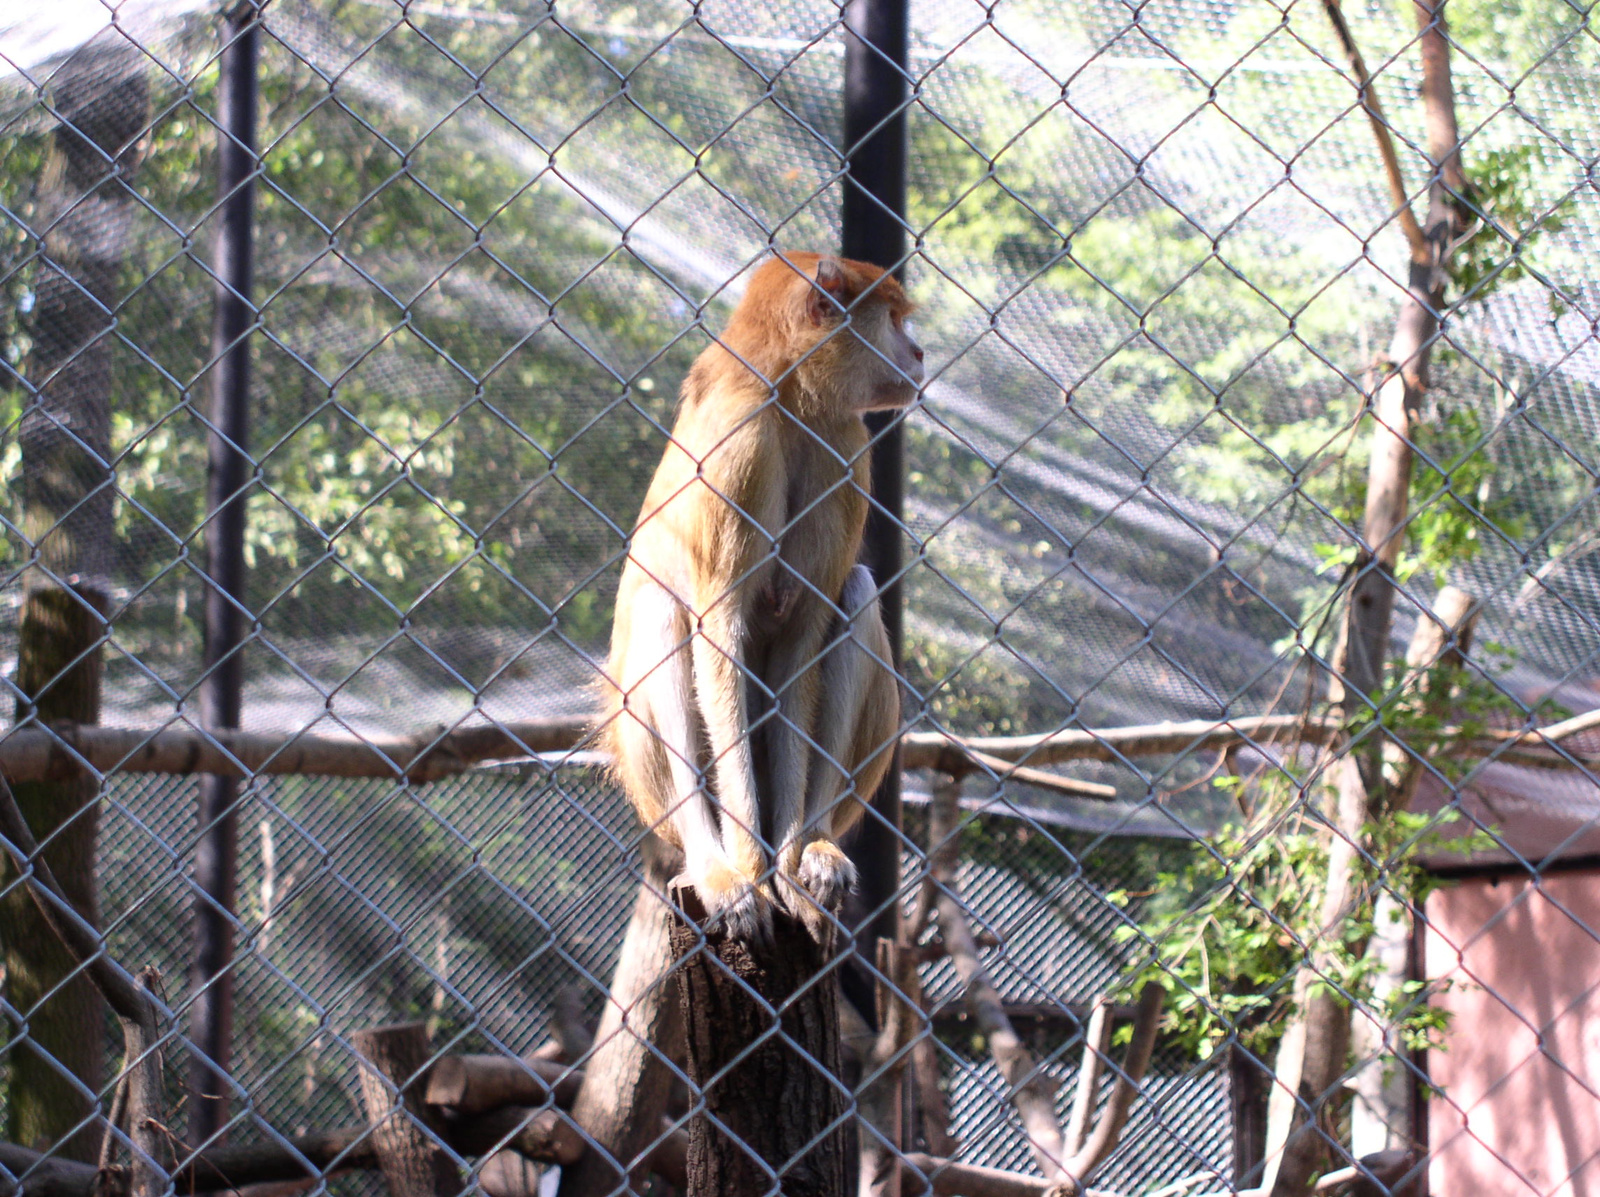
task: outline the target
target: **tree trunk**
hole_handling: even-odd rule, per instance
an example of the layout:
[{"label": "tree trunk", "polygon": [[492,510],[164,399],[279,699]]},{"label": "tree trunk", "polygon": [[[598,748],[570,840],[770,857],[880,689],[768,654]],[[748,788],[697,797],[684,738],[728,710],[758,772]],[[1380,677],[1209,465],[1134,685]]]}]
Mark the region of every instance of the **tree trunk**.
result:
[{"label": "tree trunk", "polygon": [[442,1144],[444,1133],[422,1100],[432,1051],[424,1023],[409,1023],[359,1031],[350,1038],[367,1065],[361,1069],[361,1089],[369,1122],[373,1125],[373,1144],[391,1197],[458,1197],[463,1188],[455,1164]]},{"label": "tree trunk", "polygon": [[[145,85],[130,47],[79,52],[54,76],[54,103],[60,116],[39,205],[47,220],[31,325],[33,346],[26,370],[32,392],[20,423],[22,528],[32,550],[19,633],[16,721],[97,723],[100,714],[101,654],[109,580],[112,506],[109,435],[113,316],[129,206],[123,176],[134,164],[133,148],[148,116]],[[106,1012],[86,978],[66,979],[74,964],[19,886],[0,899],[0,938],[4,941],[7,998],[26,1020],[26,1035],[10,1056],[9,1137],[30,1147],[49,1148],[63,1141],[96,1104],[88,1095],[101,1086]],[[95,875],[98,785],[93,778],[17,785],[16,800],[69,899],[88,922],[99,923]],[[78,1133],[60,1149],[72,1158],[94,1160],[100,1135],[95,1130]],[[7,863],[0,884],[10,886],[16,875]]]},{"label": "tree trunk", "polygon": [[652,837],[645,842],[643,879],[584,1075],[570,1115],[592,1143],[589,1152],[573,1166],[562,1169],[560,1197],[603,1197],[641,1192],[649,1173],[645,1158],[660,1136],[675,1076],[667,1061],[682,1050],[682,1008],[671,973],[675,960],[670,941],[674,912],[665,895],[678,862],[672,852]]},{"label": "tree trunk", "polygon": [[843,1197],[850,1192],[857,1159],[849,1101],[842,1082],[837,975],[827,969],[830,954],[817,945],[801,923],[783,911],[774,909],[772,942],[753,945],[716,932],[701,933],[704,912],[691,886],[673,886],[672,899],[693,922],[675,919],[670,933],[674,955],[678,960],[687,1045],[687,1071],[705,1106],[691,1123],[688,1163],[688,1197],[756,1197],[777,1193],[789,1197]]},{"label": "tree trunk", "polygon": [[[1405,541],[1416,422],[1428,389],[1431,351],[1440,331],[1451,247],[1462,228],[1461,192],[1463,187],[1447,45],[1443,33],[1442,0],[1416,0],[1423,55],[1423,98],[1433,172],[1426,229],[1419,229],[1400,195],[1410,253],[1408,294],[1398,314],[1384,380],[1375,398],[1366,505],[1338,663],[1340,720],[1359,722],[1370,704],[1382,701],[1396,587],[1394,570]],[[1272,1197],[1300,1197],[1324,1165],[1329,1141],[1316,1125],[1320,1112],[1342,1094],[1351,1038],[1352,1004],[1335,984],[1311,992],[1311,976],[1339,975],[1338,954],[1362,955],[1366,944],[1345,942],[1346,922],[1370,909],[1373,897],[1363,878],[1362,856],[1370,843],[1369,826],[1387,817],[1392,803],[1381,770],[1382,740],[1370,733],[1364,742],[1348,742],[1335,768],[1337,797],[1329,816],[1329,856],[1319,929],[1306,946],[1309,961],[1295,984],[1300,1023],[1284,1036],[1271,1118],[1274,1152],[1267,1169]],[[1362,87],[1363,102],[1373,109],[1372,88],[1336,0],[1323,0]],[[1388,163],[1394,156],[1391,133],[1374,123]]]}]

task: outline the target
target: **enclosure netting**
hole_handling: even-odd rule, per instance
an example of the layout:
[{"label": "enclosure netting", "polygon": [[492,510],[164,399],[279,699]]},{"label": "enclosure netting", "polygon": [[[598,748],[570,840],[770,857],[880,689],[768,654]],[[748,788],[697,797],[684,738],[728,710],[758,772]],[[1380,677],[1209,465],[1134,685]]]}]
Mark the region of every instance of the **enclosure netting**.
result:
[{"label": "enclosure netting", "polygon": [[[629,531],[669,428],[678,384],[768,250],[839,244],[842,20],[833,3],[447,4],[333,0],[264,7],[249,496],[245,729],[368,736],[589,711]],[[1356,94],[1318,5],[913,0],[907,284],[930,380],[906,422],[906,722],[965,734],[1041,732],[1300,709],[1307,647],[1328,624],[1364,481],[1363,388],[1393,326],[1407,254]],[[539,1046],[552,996],[571,983],[596,1008],[636,883],[632,816],[594,769],[546,760],[426,785],[263,776],[241,788],[237,1078],[252,1096],[237,1135],[348,1122],[360,1107],[346,1031],[403,1016],[429,1019],[439,1044],[520,1052]],[[1531,722],[1594,706],[1600,585],[1600,435],[1592,264],[1600,250],[1600,56],[1583,10],[1549,2],[1482,5],[1454,16],[1452,63],[1467,164],[1521,205],[1479,297],[1453,313],[1435,355],[1420,507],[1453,513],[1450,577],[1484,604],[1478,636],[1499,654],[1481,676]],[[141,129],[131,199],[105,220],[117,257],[110,393],[115,486],[104,723],[147,728],[192,722],[200,668],[208,390],[214,293],[217,16],[199,6],[126,3],[118,11],[29,13],[0,35],[6,430],[21,428],[48,186],[45,162],[63,80],[125,96]],[[992,848],[963,864],[964,902],[1002,941],[991,962],[1006,1001],[1058,1009],[1035,1038],[1053,1079],[1077,1066],[1083,1008],[1117,978],[1145,902],[1234,808],[1196,754],[1074,765],[1074,777],[1115,786],[1114,802],[1080,800],[1010,781],[973,787]],[[195,782],[122,775],[103,787],[102,872],[108,942],[124,959],[185,974]],[[1225,1060],[1163,1048],[1118,1158],[1096,1183],[1118,1190],[1232,1166]],[[1514,765],[1492,761],[1455,780],[1455,791],[1533,803],[1556,829],[1535,843],[1469,807],[1478,857],[1524,863],[1588,849],[1600,792],[1587,774],[1526,789]],[[943,1026],[945,1084],[964,1160],[1025,1169],[1028,1152],[987,1054],[953,1015]],[[1418,197],[1426,190],[1415,25],[1408,6],[1350,5]],[[16,434],[4,442],[5,653],[14,659],[27,539]],[[1396,655],[1445,573],[1421,548],[1395,608]],[[924,978],[935,1007],[960,999],[945,963]]]}]

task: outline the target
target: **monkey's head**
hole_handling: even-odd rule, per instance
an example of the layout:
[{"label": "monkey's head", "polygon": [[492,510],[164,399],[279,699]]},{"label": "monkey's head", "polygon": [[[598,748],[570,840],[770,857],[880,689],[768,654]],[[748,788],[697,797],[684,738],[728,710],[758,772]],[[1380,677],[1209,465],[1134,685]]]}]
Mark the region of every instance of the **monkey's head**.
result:
[{"label": "monkey's head", "polygon": [[[808,252],[791,252],[769,259],[756,270],[725,334],[726,345],[773,381],[791,372],[806,390],[829,402],[860,412],[904,407],[913,400],[924,378],[923,352],[906,325],[914,307],[895,278],[873,264]],[[754,352],[757,346],[783,348],[778,356]]]}]

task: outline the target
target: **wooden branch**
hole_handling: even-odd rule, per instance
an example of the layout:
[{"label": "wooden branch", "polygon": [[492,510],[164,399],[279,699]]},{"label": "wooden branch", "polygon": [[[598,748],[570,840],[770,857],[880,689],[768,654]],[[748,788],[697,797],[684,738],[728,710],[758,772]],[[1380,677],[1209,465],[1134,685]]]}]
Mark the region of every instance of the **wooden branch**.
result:
[{"label": "wooden branch", "polygon": [[[1481,608],[1470,594],[1454,586],[1444,586],[1435,598],[1433,612],[1420,615],[1406,656],[1407,669],[1420,682],[1422,715],[1440,719],[1448,710],[1457,675],[1470,645]],[[1409,810],[1434,751],[1411,754],[1398,742],[1385,747],[1397,751],[1400,757],[1397,776],[1383,805],[1390,813]]]},{"label": "wooden branch", "polygon": [[1414,262],[1430,262],[1431,254],[1427,239],[1413,213],[1396,152],[1393,133],[1384,115],[1373,81],[1347,23],[1338,0],[1323,0],[1323,6],[1358,85],[1359,101],[1367,115],[1376,140],[1392,202]]},{"label": "wooden branch", "polygon": [[[212,772],[230,776],[277,775],[389,778],[424,782],[458,774],[485,763],[572,750],[588,740],[591,720],[578,716],[446,733],[367,740],[296,733],[283,735],[169,728],[157,731],[69,724],[14,729],[0,736],[0,772],[14,781],[58,780],[84,771],[184,775]],[[1226,748],[1241,744],[1326,744],[1341,730],[1336,720],[1295,715],[1263,715],[997,737],[959,737],[947,732],[912,732],[901,738],[904,767],[961,776],[985,767],[1027,782],[1089,797],[1107,797],[1106,788],[1034,769],[1012,770],[1017,761],[1046,765],[1085,760],[1115,763],[1138,758]],[[1600,725],[1600,708],[1540,729],[1490,731],[1445,727],[1438,738],[1458,742],[1462,751],[1482,756],[1511,744],[1548,745]],[[1560,768],[1571,766],[1564,757],[1547,754],[1528,758],[1528,763]],[[1594,756],[1576,757],[1587,768],[1600,763]]]},{"label": "wooden branch", "polygon": [[0,764],[0,845],[10,857],[44,920],[69,953],[79,963],[118,1018],[154,1028],[159,1024],[160,1011],[152,997],[128,972],[110,956],[98,932],[81,917],[67,899],[19,809],[9,783],[9,775]]},{"label": "wooden branch", "polygon": [[959,1163],[922,1153],[914,1152],[903,1155],[901,1167],[905,1192],[912,1195],[924,1193],[929,1187],[937,1197],[1075,1197],[1079,1189],[1071,1180],[1049,1180],[994,1168]]},{"label": "wooden branch", "polygon": [[20,1180],[20,1184],[0,1177],[0,1197],[17,1197],[25,1191],[25,1197],[92,1197],[99,1172],[93,1165],[42,1153],[9,1143],[0,1143],[0,1166]]},{"label": "wooden branch", "polygon": [[353,1034],[352,1043],[363,1059],[361,1090],[368,1120],[373,1124],[374,1147],[391,1197],[457,1197],[462,1186],[453,1160],[440,1143],[444,1129],[422,1100],[431,1048],[425,1024],[416,1022],[367,1029]]},{"label": "wooden branch", "polygon": [[904,1071],[910,1059],[909,1048],[919,1029],[925,1025],[918,968],[919,956],[913,949],[885,938],[878,939],[876,963],[880,978],[877,989],[879,1032],[862,1066],[862,1082],[857,1091],[858,1115],[864,1125],[860,1130],[860,1172],[857,1190],[861,1197],[899,1197],[901,1190],[898,1158],[907,1140],[904,1123]]},{"label": "wooden branch", "polygon": [[[158,1197],[167,1188],[167,1175],[161,1163],[165,1141],[162,1129],[166,1121],[164,1106],[158,1023],[154,1016],[155,1000],[147,995],[146,1006],[152,1016],[140,1019],[120,1018],[124,1041],[125,1103],[129,1137],[132,1147],[131,1197]],[[146,967],[140,974],[140,989],[149,996],[159,984],[160,974],[154,967]]]},{"label": "wooden branch", "polygon": [[1112,1005],[1108,997],[1103,997],[1094,1004],[1085,1032],[1085,1041],[1073,1103],[1065,1135],[1065,1151],[1074,1156],[1082,1150],[1095,1106],[1103,1062],[1109,1052],[1113,1027],[1111,1017]]},{"label": "wooden branch", "polygon": [[975,751],[1005,762],[1026,760],[1041,765],[1086,759],[1114,763],[1133,758],[1219,748],[1243,742],[1325,743],[1341,729],[1336,721],[1292,715],[1263,715],[1215,721],[1201,720],[999,737],[958,737],[942,732],[909,732],[902,741],[906,768],[929,768],[952,774],[971,773],[974,763],[970,754]]},{"label": "wooden branch", "polygon": [[161,1010],[152,992],[157,975],[152,968],[144,971],[137,982],[111,956],[98,932],[79,915],[61,888],[21,812],[7,778],[0,771],[0,837],[41,917],[118,1017],[124,1040],[125,1068],[123,1096],[133,1154],[131,1185],[132,1197],[158,1197],[168,1182],[158,1162],[163,1142],[160,1128],[166,1121],[162,1103],[159,1047]]},{"label": "wooden branch", "polygon": [[1438,181],[1453,194],[1454,201],[1459,204],[1466,194],[1467,181],[1460,157],[1460,142],[1449,63],[1449,45],[1443,13],[1444,0],[1414,0],[1419,33],[1418,43],[1423,67],[1421,88],[1429,155],[1438,173]]},{"label": "wooden branch", "polygon": [[350,1127],[274,1141],[209,1148],[188,1158],[173,1170],[173,1186],[176,1193],[214,1192],[240,1189],[253,1185],[300,1181],[347,1170],[368,1170],[380,1167],[371,1131],[369,1127]]},{"label": "wooden branch", "polygon": [[1093,1173],[1118,1146],[1135,1095],[1151,1060],[1166,994],[1159,984],[1148,981],[1141,991],[1131,1040],[1120,1071],[1104,1110],[1084,1146],[1066,1162],[1066,1173],[1081,1181]]},{"label": "wooden branch", "polygon": [[994,773],[997,781],[1013,780],[1041,788],[1074,796],[1107,800],[1116,799],[1117,792],[1114,786],[1065,777],[1039,769],[1013,763],[980,751],[968,748],[965,753],[973,762]]},{"label": "wooden branch", "polygon": [[1600,707],[1545,727],[1515,732],[1502,732],[1492,731],[1485,734],[1492,739],[1502,739],[1510,743],[1540,742],[1553,745],[1582,732],[1600,727]]},{"label": "wooden branch", "polygon": [[[651,1149],[677,1083],[677,1074],[667,1061],[683,1057],[682,1015],[672,971],[676,962],[669,943],[674,914],[665,896],[671,877],[682,868],[682,855],[651,836],[643,842],[643,873],[580,1088],[572,1104],[572,1116],[592,1147],[577,1165],[561,1170],[559,1197],[611,1197],[625,1184],[642,1192],[648,1168],[663,1169],[652,1157],[664,1144]],[[684,1187],[687,1135],[678,1129],[677,1181],[677,1187]],[[647,1166],[636,1163],[644,1156]]]},{"label": "wooden branch", "polygon": [[[171,1169],[172,1191],[183,1194],[239,1191],[254,1186],[314,1181],[349,1170],[377,1170],[380,1166],[372,1127],[351,1127],[265,1142],[209,1148],[185,1158]],[[116,1197],[127,1192],[126,1177],[104,1189],[97,1185],[97,1168],[0,1142],[0,1165],[22,1179],[28,1197]],[[445,1120],[445,1136],[457,1153],[470,1156],[475,1148],[492,1147],[512,1131],[510,1148],[537,1162],[560,1164],[571,1154],[571,1141],[563,1132],[545,1133],[546,1122],[520,1131],[521,1123],[534,1111],[514,1111],[492,1136],[466,1119]],[[677,1187],[683,1187],[687,1136],[680,1129],[667,1132],[647,1157],[650,1168]],[[13,1187],[0,1185],[0,1197],[12,1197]]]},{"label": "wooden branch", "polygon": [[[935,938],[918,946],[915,952],[920,963],[931,963],[945,958],[949,951],[941,938]],[[988,931],[981,931],[974,934],[974,940],[979,948],[987,950],[1004,949],[1004,941],[997,935]]]},{"label": "wooden branch", "polygon": [[931,814],[931,828],[951,830],[930,843],[933,859],[929,882],[945,947],[962,982],[967,1007],[987,1040],[998,1071],[1012,1090],[1011,1097],[1024,1126],[1034,1158],[1047,1177],[1056,1180],[1066,1179],[1064,1142],[1054,1113],[1054,1091],[1012,1026],[1000,998],[981,963],[979,951],[959,900],[955,868],[958,857],[958,811],[959,786],[939,787],[933,796],[938,808]]}]

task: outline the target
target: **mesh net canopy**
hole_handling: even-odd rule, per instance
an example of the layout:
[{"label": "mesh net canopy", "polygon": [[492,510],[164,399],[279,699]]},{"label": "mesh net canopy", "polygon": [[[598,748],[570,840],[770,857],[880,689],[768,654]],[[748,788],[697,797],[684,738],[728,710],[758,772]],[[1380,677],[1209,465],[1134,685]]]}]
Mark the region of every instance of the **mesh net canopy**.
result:
[{"label": "mesh net canopy", "polygon": [[[631,530],[670,433],[680,383],[772,251],[837,248],[843,204],[845,17],[836,3],[275,1],[260,8],[241,728],[260,735],[380,738],[592,714]],[[906,730],[969,739],[1324,711],[1368,501],[1368,436],[1412,253],[1349,62],[1321,3],[911,0],[904,263],[928,380],[905,418],[903,719]],[[1417,423],[1387,654],[1402,659],[1446,583],[1471,595],[1478,624],[1456,690],[1389,740],[1388,773],[1428,755],[1390,835],[1361,843],[1364,875],[1409,911],[1395,964],[1357,968],[1375,1032],[1338,1069],[1364,1102],[1375,1060],[1406,1093],[1408,1128],[1384,1139],[1352,1098],[1323,1120],[1328,1141],[1410,1149],[1434,1190],[1582,1195],[1600,1174],[1590,967],[1551,982],[1551,1010],[1492,1000],[1525,970],[1516,912],[1537,922],[1545,956],[1593,956],[1600,906],[1544,882],[1600,859],[1593,731],[1518,756],[1508,737],[1600,706],[1600,368],[1592,262],[1600,252],[1600,55],[1587,10],[1556,0],[1450,0],[1450,67],[1468,201]],[[0,519],[7,586],[0,637],[19,735],[49,722],[22,681],[26,596],[41,585],[103,593],[101,725],[149,732],[200,728],[218,233],[219,58],[230,24],[195,0],[0,8]],[[418,1018],[439,1052],[533,1054],[565,1001],[598,1017],[640,879],[638,823],[589,745],[427,781],[251,774],[238,786],[231,1136],[249,1143],[366,1121],[353,1030]],[[982,940],[986,974],[1067,1119],[1092,1004],[1145,969],[1163,974],[1173,1005],[1116,1152],[1092,1183],[1114,1194],[1235,1191],[1259,1161],[1275,1052],[1312,948],[1299,929],[1329,850],[1302,819],[1332,775],[1327,742],[1199,744],[1083,753],[1064,787],[989,756],[967,760],[965,848],[951,884]],[[195,922],[198,779],[108,770],[97,782],[99,921],[110,957],[161,971],[182,1032]],[[931,1067],[961,1163],[1042,1172],[959,963],[930,950],[919,974]],[[1348,5],[1412,208],[1430,200],[1424,46],[1411,5]],[[1568,1133],[1564,1156],[1512,1151],[1505,1110],[1516,1072]],[[940,776],[907,773],[902,906],[915,909]],[[1484,1063],[1461,1046],[1426,1090],[1427,1053],[1476,1017],[1505,1017],[1519,1048]],[[1498,871],[1524,886],[1478,924],[1438,880]],[[6,1135],[31,1010],[7,991]],[[109,472],[40,466],[61,440],[107,447]],[[1501,746],[1458,759],[1435,743],[1442,726]],[[1355,956],[1378,958],[1382,919],[1366,919]],[[942,1154],[917,1116],[899,1147]],[[377,1171],[318,1181],[377,1192]],[[1295,816],[1265,818],[1271,784]]]}]

